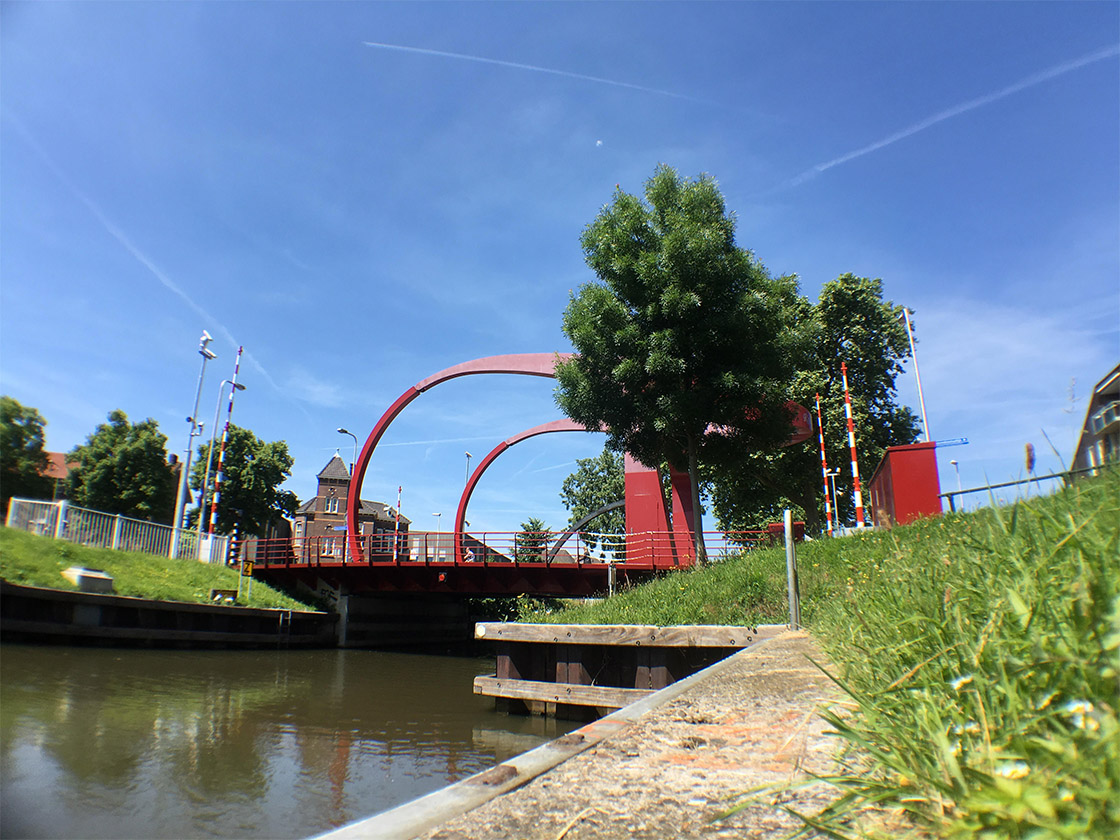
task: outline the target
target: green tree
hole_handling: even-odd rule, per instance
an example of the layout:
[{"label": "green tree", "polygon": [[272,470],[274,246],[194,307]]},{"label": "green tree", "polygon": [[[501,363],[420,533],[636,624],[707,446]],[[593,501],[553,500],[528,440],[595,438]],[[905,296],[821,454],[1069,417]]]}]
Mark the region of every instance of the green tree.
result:
[{"label": "green tree", "polygon": [[[560,495],[565,506],[571,513],[568,524],[568,528],[600,508],[625,498],[624,457],[605,448],[598,457],[576,460],[577,469],[564,480]],[[588,529],[580,532],[580,537],[589,550],[597,547],[599,534],[623,534],[625,530],[625,517],[623,509],[616,509],[596,518]]]},{"label": "green tree", "polygon": [[38,499],[52,497],[52,480],[44,474],[50,464],[45,450],[44,426],[46,422],[36,409],[22,405],[11,396],[0,396],[0,494],[3,510],[7,510],[9,500],[14,496]]},{"label": "green tree", "polygon": [[[789,427],[783,386],[789,379],[798,333],[789,329],[782,303],[784,280],[773,280],[753,255],[735,245],[735,224],[713,179],[705,174],[693,182],[663,164],[645,184],[645,200],[618,190],[580,237],[585,257],[600,282],[584,284],[571,299],[563,317],[563,329],[579,355],[557,366],[556,402],[568,416],[590,428],[604,427],[612,450],[629,453],[649,466],[669,463],[692,478],[696,552],[702,563],[705,557],[700,511],[699,466],[712,439],[727,437],[740,447],[771,448]],[[722,434],[707,434],[712,426]]]},{"label": "green tree", "polygon": [[[263,442],[249,430],[231,424],[226,443],[222,482],[215,529],[218,533],[262,536],[266,532],[269,522],[278,516],[293,516],[298,506],[298,500],[293,492],[279,488],[290,477],[293,461],[285,441]],[[191,477],[191,487],[200,491],[210,449],[208,443],[199,446]],[[215,450],[210,472],[211,496],[220,454],[220,441],[215,443]],[[209,521],[211,499],[209,495],[203,521]],[[191,512],[191,521],[197,523],[198,509]]]},{"label": "green tree", "polygon": [[68,498],[76,505],[104,512],[169,524],[173,520],[176,491],[176,472],[169,466],[166,448],[167,438],[159,430],[157,422],[150,418],[132,425],[123,411],[115,410],[108,415],[108,422],[98,426],[85,443],[72,450],[67,459],[73,463],[68,479]]},{"label": "green tree", "polygon": [[550,528],[538,517],[531,517],[520,525],[521,531],[515,536],[515,559],[522,561],[534,561],[543,560],[549,547]]},{"label": "green tree", "polygon": [[[815,306],[803,298],[796,305],[808,349],[786,389],[789,396],[816,414],[815,397],[820,396],[828,467],[841,470],[836,479],[838,522],[852,521],[854,510],[841,363],[846,363],[864,499],[867,503],[867,483],[887,447],[915,442],[920,427],[911,409],[898,404],[895,382],[909,353],[909,341],[901,319],[902,307],[884,299],[882,281],[847,273],[824,285]],[[708,473],[710,492],[718,522],[726,529],[750,529],[780,519],[782,508],[791,507],[812,533],[820,529],[824,515],[823,483],[818,435],[814,435],[809,442],[773,451],[729,453]]]}]

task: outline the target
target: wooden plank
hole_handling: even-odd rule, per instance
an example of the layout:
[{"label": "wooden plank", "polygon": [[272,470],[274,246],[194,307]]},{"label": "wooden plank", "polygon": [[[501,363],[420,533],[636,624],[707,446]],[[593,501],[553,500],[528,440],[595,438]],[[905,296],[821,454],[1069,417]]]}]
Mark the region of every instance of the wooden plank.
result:
[{"label": "wooden plank", "polygon": [[501,680],[496,677],[477,676],[474,681],[474,693],[494,697],[585,706],[595,706],[607,708],[620,708],[651,695],[653,691],[597,686],[584,686],[524,680]]},{"label": "wooden plank", "polygon": [[504,622],[479,622],[475,630],[476,638],[496,641],[630,646],[681,647],[745,647],[785,631],[787,625],[765,625],[757,627],[703,625],[663,627],[640,625],[575,625],[531,624]]}]

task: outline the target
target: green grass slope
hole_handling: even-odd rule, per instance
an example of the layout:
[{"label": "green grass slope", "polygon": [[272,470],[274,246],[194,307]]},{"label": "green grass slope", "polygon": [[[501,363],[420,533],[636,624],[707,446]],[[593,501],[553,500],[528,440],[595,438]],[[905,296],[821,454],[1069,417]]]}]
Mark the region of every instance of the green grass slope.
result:
[{"label": "green grass slope", "polygon": [[[126,552],[83,546],[4,527],[0,529],[0,577],[11,583],[75,591],[76,586],[61,575],[64,569],[74,566],[103,570],[112,577],[115,594],[159,600],[209,604],[210,589],[238,589],[238,575],[236,570],[222,566],[132,552]],[[245,580],[239,605],[267,608],[307,610],[314,609],[259,581],[253,581],[252,598],[247,597],[248,584]]]},{"label": "green grass slope", "polygon": [[[1028,499],[1013,506],[940,517],[893,529],[797,546],[803,620],[833,661],[834,676],[851,700],[831,721],[846,745],[844,774],[836,778],[838,800],[829,811],[808,821],[829,836],[1031,838],[1120,838],[1120,474],[1115,471],[1048,496]],[[748,553],[712,567],[678,573],[602,602],[558,608],[527,604],[521,619],[541,622],[670,624],[787,622],[784,551],[773,549]]]}]

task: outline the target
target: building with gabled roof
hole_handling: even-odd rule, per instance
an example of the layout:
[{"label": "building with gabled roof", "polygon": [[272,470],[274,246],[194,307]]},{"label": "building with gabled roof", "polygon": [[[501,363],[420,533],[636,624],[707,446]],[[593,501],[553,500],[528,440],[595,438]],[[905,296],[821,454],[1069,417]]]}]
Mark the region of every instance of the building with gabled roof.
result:
[{"label": "building with gabled roof", "polygon": [[[352,477],[347,466],[337,452],[317,476],[317,494],[298,508],[294,516],[294,544],[296,556],[305,559],[312,557],[343,557],[346,550],[346,512]],[[362,499],[360,503],[358,519],[359,533],[365,535],[407,536],[409,520],[385,503]]]},{"label": "building with gabled roof", "polygon": [[1096,384],[1090,396],[1085,420],[1075,453],[1072,468],[1076,471],[1084,470],[1096,474],[1097,469],[1108,464],[1120,463],[1120,363]]}]

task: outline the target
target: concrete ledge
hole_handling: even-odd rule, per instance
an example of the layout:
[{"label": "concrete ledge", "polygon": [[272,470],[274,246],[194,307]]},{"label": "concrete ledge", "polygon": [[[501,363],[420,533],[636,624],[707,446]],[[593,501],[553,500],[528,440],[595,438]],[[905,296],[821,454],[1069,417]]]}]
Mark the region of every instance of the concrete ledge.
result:
[{"label": "concrete ledge", "polygon": [[376,815],[316,836],[315,840],[409,840],[522,785],[627,728],[649,711],[675,699],[701,681],[718,678],[721,672],[734,666],[741,657],[748,656],[777,638],[784,625],[767,625],[775,634],[691,676],[662,689],[607,716],[510,760],[437,791]]}]

